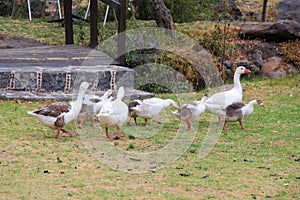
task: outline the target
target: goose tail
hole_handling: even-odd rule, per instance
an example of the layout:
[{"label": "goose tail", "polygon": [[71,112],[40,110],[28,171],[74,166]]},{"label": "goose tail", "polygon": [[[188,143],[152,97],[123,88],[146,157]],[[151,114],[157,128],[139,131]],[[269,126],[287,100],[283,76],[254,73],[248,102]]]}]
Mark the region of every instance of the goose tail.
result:
[{"label": "goose tail", "polygon": [[117,95],[117,100],[121,101],[125,95],[125,91],[123,86],[119,88]]}]

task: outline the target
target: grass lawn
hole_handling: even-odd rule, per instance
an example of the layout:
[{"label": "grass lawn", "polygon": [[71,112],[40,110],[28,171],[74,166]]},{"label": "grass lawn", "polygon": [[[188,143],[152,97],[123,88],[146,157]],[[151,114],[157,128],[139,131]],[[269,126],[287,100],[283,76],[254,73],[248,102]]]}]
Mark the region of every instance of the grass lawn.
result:
[{"label": "grass lawn", "polygon": [[[278,199],[300,199],[300,122],[300,76],[296,76],[284,79],[274,79],[262,78],[249,81],[241,80],[246,83],[244,90],[244,102],[258,98],[264,101],[266,108],[256,107],[253,114],[245,118],[244,125],[251,130],[241,130],[238,123],[229,123],[230,131],[222,131],[216,144],[206,157],[199,158],[199,150],[203,140],[210,127],[211,115],[206,113],[193,123],[199,128],[191,132],[184,131],[185,134],[195,134],[186,151],[173,162],[167,164],[161,168],[153,168],[152,172],[142,173],[132,173],[135,169],[119,170],[124,164],[124,153],[134,153],[147,156],[147,153],[158,151],[171,142],[178,134],[179,120],[170,115],[171,108],[163,113],[164,124],[152,123],[148,131],[142,126],[137,127],[124,125],[122,129],[123,140],[115,141],[106,141],[104,130],[90,128],[87,121],[85,125],[89,131],[80,130],[77,134],[60,139],[54,139],[55,132],[43,126],[33,117],[28,115],[26,111],[39,107],[47,102],[8,100],[0,100],[0,139],[1,143],[0,162],[0,199],[7,199],[263,199],[267,198]],[[110,163],[106,164],[94,153],[98,150],[89,148],[84,140],[89,134],[94,136],[93,145],[104,144],[109,148],[114,147],[123,152],[116,156],[112,167]],[[75,124],[70,124],[67,128],[76,131]],[[172,95],[157,95],[166,98],[177,98]],[[141,161],[131,159],[138,166]],[[204,92],[196,93],[200,98]],[[115,129],[109,129],[112,136]]]}]

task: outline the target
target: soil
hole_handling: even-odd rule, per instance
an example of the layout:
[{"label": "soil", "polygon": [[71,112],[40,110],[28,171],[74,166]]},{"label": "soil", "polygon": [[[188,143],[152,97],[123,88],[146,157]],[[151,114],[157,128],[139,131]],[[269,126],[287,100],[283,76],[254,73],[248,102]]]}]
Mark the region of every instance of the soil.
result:
[{"label": "soil", "polygon": [[0,34],[0,49],[20,48],[31,47],[42,46],[46,45],[42,43],[33,39],[26,38],[17,36],[11,36],[11,37],[5,34]]}]

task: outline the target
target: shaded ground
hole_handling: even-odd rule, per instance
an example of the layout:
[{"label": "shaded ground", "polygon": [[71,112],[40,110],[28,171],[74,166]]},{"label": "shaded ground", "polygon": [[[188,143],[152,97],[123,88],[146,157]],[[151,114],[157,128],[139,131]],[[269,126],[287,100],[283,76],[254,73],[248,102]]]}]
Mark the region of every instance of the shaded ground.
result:
[{"label": "shaded ground", "polygon": [[5,34],[0,34],[0,49],[18,48],[31,47],[40,46],[44,46],[44,44],[38,41],[31,39],[17,36],[13,36],[11,37]]}]

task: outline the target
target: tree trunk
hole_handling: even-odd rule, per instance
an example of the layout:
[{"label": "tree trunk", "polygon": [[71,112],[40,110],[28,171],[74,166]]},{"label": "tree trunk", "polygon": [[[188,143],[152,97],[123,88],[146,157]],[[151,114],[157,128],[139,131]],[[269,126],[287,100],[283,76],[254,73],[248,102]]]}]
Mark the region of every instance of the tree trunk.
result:
[{"label": "tree trunk", "polygon": [[42,2],[42,6],[41,15],[42,17],[46,17],[45,16],[46,2],[47,4],[46,0],[45,0]]},{"label": "tree trunk", "polygon": [[151,6],[154,12],[156,20],[158,27],[167,28],[165,29],[175,30],[174,22],[171,14],[169,10],[166,6],[163,0],[149,0]]},{"label": "tree trunk", "polygon": [[[14,0],[13,2],[12,17],[16,17],[23,16],[25,11],[24,7],[25,7],[23,3],[25,2],[23,0]],[[24,3],[26,3],[26,10],[27,8],[27,2]]]},{"label": "tree trunk", "polygon": [[264,0],[263,3],[262,17],[262,22],[265,22],[266,16],[266,12],[268,0]]}]

